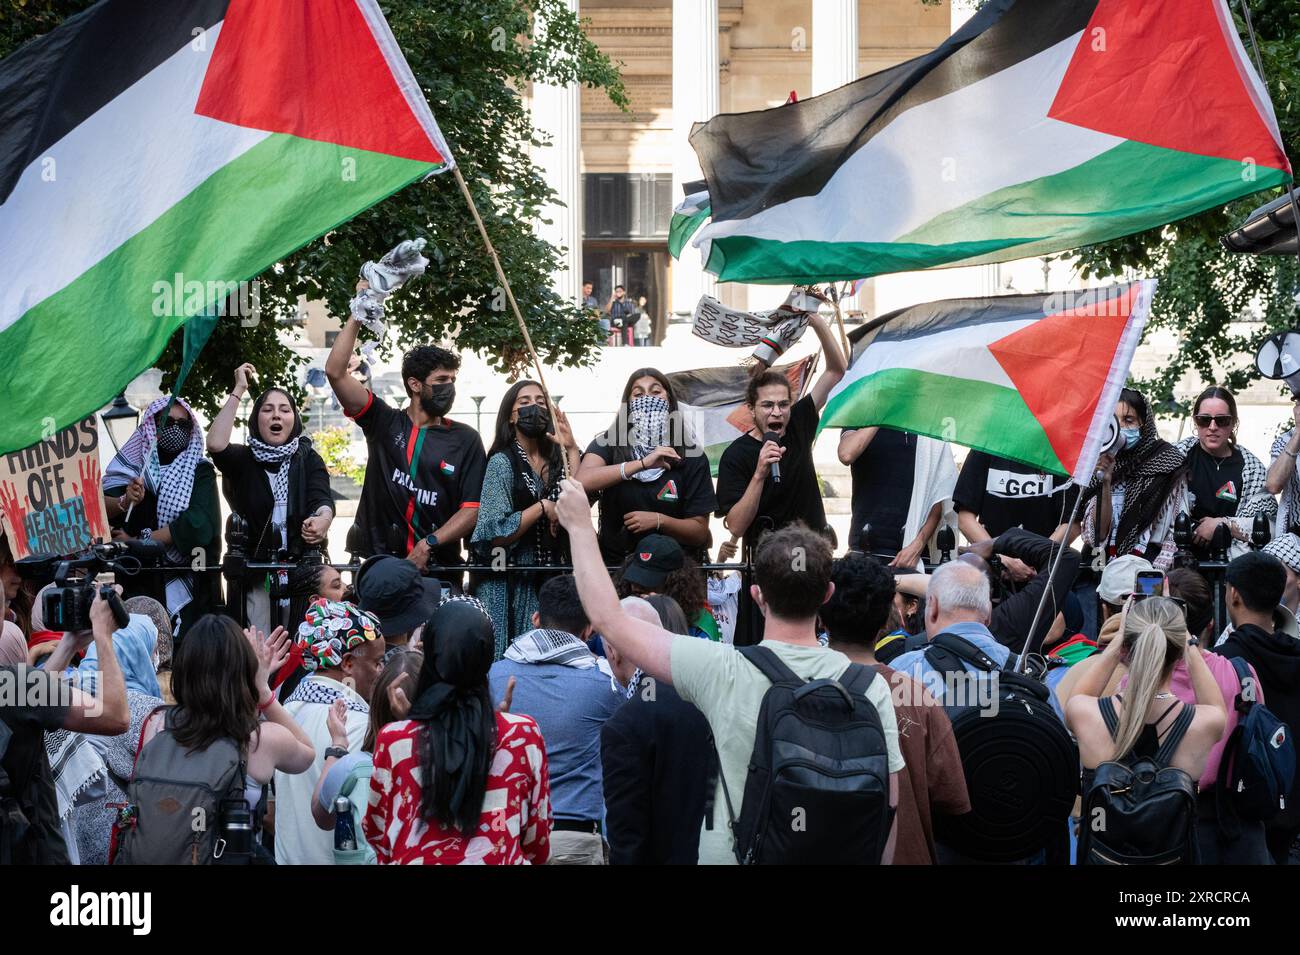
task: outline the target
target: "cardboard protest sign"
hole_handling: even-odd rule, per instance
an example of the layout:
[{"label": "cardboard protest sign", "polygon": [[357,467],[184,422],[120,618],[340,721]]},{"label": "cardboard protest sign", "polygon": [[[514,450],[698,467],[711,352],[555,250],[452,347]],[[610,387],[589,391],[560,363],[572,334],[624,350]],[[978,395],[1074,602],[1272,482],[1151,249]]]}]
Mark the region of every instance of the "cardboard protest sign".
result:
[{"label": "cardboard protest sign", "polygon": [[94,414],[34,445],[0,456],[0,522],[15,560],[34,554],[68,556],[82,551],[95,540],[109,540],[110,534],[102,496],[98,428]]}]

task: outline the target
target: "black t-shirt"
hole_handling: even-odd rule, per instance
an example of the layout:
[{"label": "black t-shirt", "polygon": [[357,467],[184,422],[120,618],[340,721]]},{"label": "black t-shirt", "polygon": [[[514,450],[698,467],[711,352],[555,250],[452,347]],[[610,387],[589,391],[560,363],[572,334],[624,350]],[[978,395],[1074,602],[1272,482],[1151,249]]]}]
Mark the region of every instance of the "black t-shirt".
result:
[{"label": "black t-shirt", "polygon": [[1217,458],[1206,452],[1199,444],[1194,444],[1187,453],[1189,506],[1193,525],[1203,517],[1230,517],[1236,515],[1242,492],[1244,457],[1239,449],[1233,448],[1231,455],[1225,458]]},{"label": "black t-shirt", "polygon": [[[882,426],[862,453],[851,465],[852,487],[852,520],[849,537],[849,548],[892,558],[906,545],[903,536],[913,489],[917,440],[915,435]],[[868,523],[870,527],[870,535],[864,541],[862,530]],[[846,434],[858,429],[844,429],[842,433]]]},{"label": "black t-shirt", "polygon": [[[406,414],[372,394],[366,405],[354,418],[366,436],[369,456],[355,523],[362,530],[368,553],[405,557],[420,539],[450,519],[462,507],[478,507],[487,458],[479,433],[470,427],[444,418],[442,425],[417,428]],[[461,562],[459,541],[440,543],[433,555],[433,562],[450,566]]]},{"label": "black t-shirt", "polygon": [[[619,564],[634,548],[641,535],[635,535],[626,529],[623,522],[626,514],[633,511],[651,511],[672,518],[681,519],[711,514],[717,506],[708,460],[701,449],[688,449],[681,464],[674,468],[667,469],[654,481],[644,482],[633,477],[599,492],[599,540],[603,559],[608,564]],[[598,455],[605,464],[615,463],[615,448],[598,436],[588,446],[585,453]],[[699,562],[707,555],[701,548],[687,548],[688,555]]]},{"label": "black t-shirt", "polygon": [[[744,537],[745,547],[752,547],[768,526],[763,518],[771,519],[771,529],[777,529],[801,520],[810,528],[820,532],[826,524],[820,488],[812,461],[812,448],[820,415],[812,396],[808,395],[796,402],[791,409],[790,421],[780,443],[787,450],[780,462],[781,484],[776,484],[769,475],[764,484],[756,517]],[[723,453],[718,470],[717,498],[718,516],[725,516],[742,497],[756,469],[763,442],[748,432],[735,440]]]},{"label": "black t-shirt", "polygon": [[991,537],[997,537],[1010,528],[1019,527],[1047,538],[1069,517],[1079,490],[1068,478],[1045,473],[1030,466],[972,449],[963,465],[953,493],[954,510],[974,513]]},{"label": "black t-shirt", "polygon": [[[8,736],[0,764],[12,787],[5,795],[15,795],[31,826],[25,839],[13,847],[15,864],[69,864],[68,852],[61,830],[54,782],[44,744],[44,732],[61,729],[71,700],[71,690],[57,675],[23,665],[0,667],[0,736]],[[5,833],[0,838],[10,839],[13,834]]]}]

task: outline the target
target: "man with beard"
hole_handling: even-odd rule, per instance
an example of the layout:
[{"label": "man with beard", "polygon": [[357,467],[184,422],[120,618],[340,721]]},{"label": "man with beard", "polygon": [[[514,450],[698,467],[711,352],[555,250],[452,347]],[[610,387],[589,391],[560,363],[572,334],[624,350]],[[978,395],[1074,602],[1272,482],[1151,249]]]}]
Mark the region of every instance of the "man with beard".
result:
[{"label": "man with beard", "polygon": [[[846,359],[825,321],[814,311],[808,321],[822,345],[826,366],[807,395],[795,402],[787,376],[768,370],[750,379],[745,400],[753,426],[728,446],[719,463],[717,489],[718,513],[733,536],[742,536],[746,555],[754,551],[762,534],[800,521],[815,532],[824,533],[827,523],[812,455],[820,413],[831,391],[847,371]],[[749,596],[742,589],[735,642],[742,645],[757,642],[763,629]]]},{"label": "man with beard", "polygon": [[408,400],[403,409],[395,409],[348,374],[348,362],[353,352],[360,325],[350,317],[337,337],[326,363],[326,375],[345,413],[356,421],[366,436],[369,456],[355,522],[363,538],[361,555],[388,554],[408,559],[423,572],[429,565],[444,566],[461,564],[460,541],[469,538],[475,526],[486,457],[480,436],[473,428],[446,418],[454,402],[460,356],[431,344],[414,348],[403,356],[402,377]]}]

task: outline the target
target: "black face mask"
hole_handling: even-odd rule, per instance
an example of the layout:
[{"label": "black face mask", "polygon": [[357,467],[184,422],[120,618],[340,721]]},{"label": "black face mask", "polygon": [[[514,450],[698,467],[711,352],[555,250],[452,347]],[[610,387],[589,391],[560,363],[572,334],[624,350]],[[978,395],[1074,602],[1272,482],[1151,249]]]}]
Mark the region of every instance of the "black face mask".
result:
[{"label": "black face mask", "polygon": [[189,419],[182,420],[168,419],[158,431],[157,446],[160,464],[169,464],[184,451],[190,442],[190,431],[191,423]]},{"label": "black face mask", "polygon": [[549,412],[544,405],[534,404],[519,409],[516,426],[519,432],[531,438],[539,438],[550,431],[551,424]]},{"label": "black face mask", "polygon": [[420,399],[422,409],[429,416],[439,418],[444,416],[453,405],[455,396],[455,386],[453,382],[435,385],[427,385],[423,386]]}]

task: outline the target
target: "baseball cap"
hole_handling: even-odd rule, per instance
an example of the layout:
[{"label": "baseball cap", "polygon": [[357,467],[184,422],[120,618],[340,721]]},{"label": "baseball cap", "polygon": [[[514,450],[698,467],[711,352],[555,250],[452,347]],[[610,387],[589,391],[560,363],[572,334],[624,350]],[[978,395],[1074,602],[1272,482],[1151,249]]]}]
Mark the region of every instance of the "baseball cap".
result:
[{"label": "baseball cap", "polygon": [[630,562],[623,572],[623,579],[637,586],[653,590],[661,587],[667,575],[683,566],[686,557],[679,543],[672,538],[661,534],[651,534],[641,539],[633,550]]},{"label": "baseball cap", "polygon": [[360,609],[373,615],[378,619],[382,633],[391,636],[409,632],[427,621],[441,601],[441,582],[435,579],[424,578],[413,564],[406,560],[390,555],[377,555],[367,559],[357,572],[355,583]]},{"label": "baseball cap", "polygon": [[1098,597],[1107,603],[1116,606],[1122,604],[1135,588],[1136,577],[1139,572],[1151,572],[1155,569],[1150,562],[1134,555],[1126,554],[1113,560],[1106,565],[1097,588]]}]

